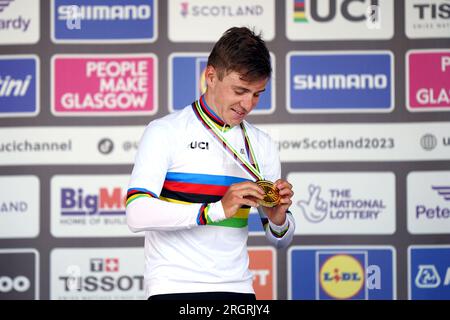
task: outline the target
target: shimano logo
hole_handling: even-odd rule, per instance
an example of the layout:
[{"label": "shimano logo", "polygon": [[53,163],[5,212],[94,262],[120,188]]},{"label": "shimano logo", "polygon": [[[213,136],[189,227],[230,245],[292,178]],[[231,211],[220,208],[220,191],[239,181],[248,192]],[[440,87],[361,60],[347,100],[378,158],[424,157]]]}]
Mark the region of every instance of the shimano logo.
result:
[{"label": "shimano logo", "polygon": [[150,18],[152,14],[150,5],[115,5],[111,6],[99,5],[94,5],[76,6],[77,10],[74,10],[74,5],[62,6],[58,7],[58,20],[72,20],[76,19],[87,20],[146,20]]},{"label": "shimano logo", "polygon": [[388,85],[388,77],[384,74],[334,74],[324,75],[298,74],[293,77],[294,89],[297,90],[310,90],[315,89],[319,90],[336,89],[386,89]]}]

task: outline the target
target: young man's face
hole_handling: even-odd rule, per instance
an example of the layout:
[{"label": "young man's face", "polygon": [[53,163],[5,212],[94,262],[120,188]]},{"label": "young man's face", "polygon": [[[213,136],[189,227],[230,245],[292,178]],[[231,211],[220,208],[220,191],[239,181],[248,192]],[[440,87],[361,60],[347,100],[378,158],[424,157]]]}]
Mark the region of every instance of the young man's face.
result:
[{"label": "young man's face", "polygon": [[224,75],[223,80],[219,80],[216,70],[211,66],[207,66],[206,75],[208,85],[207,94],[207,102],[213,105],[209,107],[213,107],[224,122],[232,126],[240,124],[243,120],[256,106],[258,102],[260,94],[264,91],[269,78],[250,82],[240,79],[240,74],[234,71]]}]

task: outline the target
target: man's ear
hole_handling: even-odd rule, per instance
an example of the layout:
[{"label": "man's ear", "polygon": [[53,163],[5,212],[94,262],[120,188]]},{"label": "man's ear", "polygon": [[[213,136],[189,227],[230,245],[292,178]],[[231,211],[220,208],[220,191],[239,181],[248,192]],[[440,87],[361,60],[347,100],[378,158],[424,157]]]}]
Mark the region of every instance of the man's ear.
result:
[{"label": "man's ear", "polygon": [[218,79],[216,69],[212,66],[210,65],[209,64],[205,70],[205,79],[208,87],[214,87],[215,84]]}]

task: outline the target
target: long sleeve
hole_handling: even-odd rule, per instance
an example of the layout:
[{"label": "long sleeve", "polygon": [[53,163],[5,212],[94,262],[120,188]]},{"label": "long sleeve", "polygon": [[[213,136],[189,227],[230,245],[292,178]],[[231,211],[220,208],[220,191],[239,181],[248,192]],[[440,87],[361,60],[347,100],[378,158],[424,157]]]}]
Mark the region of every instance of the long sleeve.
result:
[{"label": "long sleeve", "polygon": [[127,194],[126,208],[127,224],[133,232],[156,230],[164,231],[184,229],[207,224],[225,219],[225,215],[220,201],[216,203],[194,204],[186,204],[172,203],[160,200],[159,196],[168,170],[171,164],[172,150],[176,149],[176,138],[169,134],[175,131],[167,121],[155,120],[148,125],[141,139],[136,156]]}]

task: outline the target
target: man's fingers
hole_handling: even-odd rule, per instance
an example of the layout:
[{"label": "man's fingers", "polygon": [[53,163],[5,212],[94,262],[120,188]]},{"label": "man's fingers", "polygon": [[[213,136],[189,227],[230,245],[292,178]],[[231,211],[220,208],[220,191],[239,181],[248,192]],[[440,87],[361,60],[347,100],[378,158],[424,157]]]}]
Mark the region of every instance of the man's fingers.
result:
[{"label": "man's fingers", "polygon": [[263,195],[264,195],[264,193],[263,189],[256,184],[256,183],[248,181],[244,182],[235,184],[230,187],[231,188],[236,191],[250,190],[248,189],[250,189],[255,191]]}]

